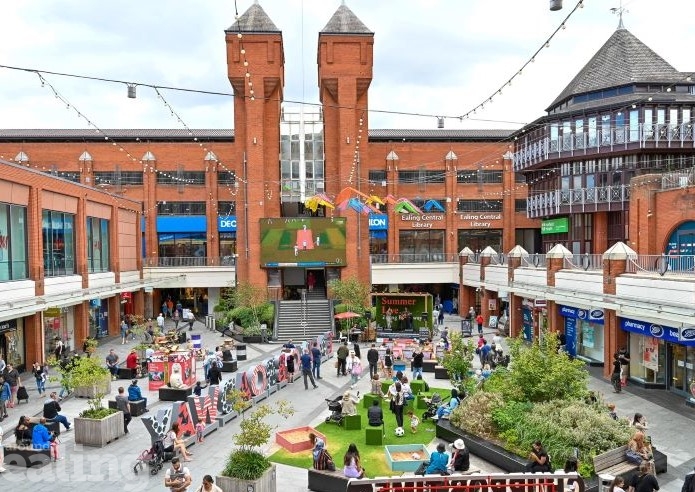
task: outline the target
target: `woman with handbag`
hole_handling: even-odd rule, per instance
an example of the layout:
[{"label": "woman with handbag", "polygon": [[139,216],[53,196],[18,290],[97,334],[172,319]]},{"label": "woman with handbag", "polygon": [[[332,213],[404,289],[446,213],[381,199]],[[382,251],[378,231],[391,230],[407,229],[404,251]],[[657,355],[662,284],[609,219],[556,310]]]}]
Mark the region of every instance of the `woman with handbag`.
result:
[{"label": "woman with handbag", "polygon": [[636,431],[632,438],[628,443],[626,453],[626,457],[629,462],[636,464],[640,464],[647,461],[649,465],[649,470],[652,475],[656,475],[652,449],[650,445],[646,442],[644,433],[640,431]]}]

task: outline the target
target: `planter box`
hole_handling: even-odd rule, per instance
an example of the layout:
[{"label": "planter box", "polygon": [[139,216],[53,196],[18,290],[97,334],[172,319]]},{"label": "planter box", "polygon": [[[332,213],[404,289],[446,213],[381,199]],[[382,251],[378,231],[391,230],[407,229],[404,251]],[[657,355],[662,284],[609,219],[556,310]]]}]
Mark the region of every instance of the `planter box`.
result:
[{"label": "planter box", "polygon": [[[506,450],[500,446],[488,440],[469,434],[462,430],[451,425],[450,421],[446,419],[439,419],[436,425],[436,437],[451,442],[460,438],[464,440],[464,442],[470,453],[496,466],[509,473],[522,472],[526,471],[527,460]],[[599,484],[598,477],[594,476],[589,479],[584,480],[585,484],[584,492],[599,492]]]},{"label": "planter box", "polygon": [[164,386],[164,387],[159,388],[159,401],[179,401],[186,402],[188,397],[192,395],[192,389],[191,387],[180,389],[176,388],[172,388]]},{"label": "planter box", "polygon": [[272,465],[259,479],[251,481],[242,480],[230,477],[216,476],[215,479],[215,484],[222,489],[223,492],[247,492],[251,490],[259,492],[276,492],[276,472],[275,465]]},{"label": "planter box", "polygon": [[99,394],[107,395],[111,393],[111,382],[110,375],[107,375],[103,381],[95,384],[91,386],[76,387],[74,391],[73,396],[80,398],[95,398]]},{"label": "planter box", "polygon": [[[304,426],[280,431],[276,433],[276,443],[292,453],[313,449],[313,446],[309,439],[309,433],[313,433],[327,444],[325,436],[313,428],[308,426]],[[300,442],[296,439],[289,439],[288,434],[301,433],[303,438]]]},{"label": "planter box", "polygon": [[[421,444],[404,444],[402,445],[386,445],[385,448],[386,460],[392,471],[410,472],[414,472],[417,470],[421,463],[428,461],[430,456],[425,446]],[[411,455],[416,452],[420,457],[419,459],[415,459],[411,458],[406,460],[401,460],[395,459],[393,453],[407,453]]]},{"label": "planter box", "polygon": [[89,446],[102,447],[124,435],[124,420],[123,413],[119,411],[103,419],[99,420],[77,417],[74,419],[75,433],[75,443]]}]

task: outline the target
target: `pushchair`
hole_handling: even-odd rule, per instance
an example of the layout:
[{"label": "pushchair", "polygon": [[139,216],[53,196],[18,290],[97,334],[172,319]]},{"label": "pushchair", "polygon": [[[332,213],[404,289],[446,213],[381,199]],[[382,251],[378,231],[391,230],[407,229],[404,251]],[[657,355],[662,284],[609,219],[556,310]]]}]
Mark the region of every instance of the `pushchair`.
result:
[{"label": "pushchair", "polygon": [[438,393],[434,393],[431,399],[427,402],[427,407],[425,411],[422,416],[422,422],[423,422],[436,416],[438,408],[443,402],[441,397]]},{"label": "pushchair", "polygon": [[332,412],[330,415],[326,417],[325,422],[328,423],[332,422],[336,423],[341,427],[343,422],[342,405],[342,395],[333,400],[329,399],[325,399],[328,405],[328,409]]},{"label": "pushchair", "polygon": [[156,475],[163,467],[164,462],[171,460],[175,456],[175,452],[166,452],[162,440],[156,440],[150,449],[143,450],[138,457],[133,468],[134,473],[136,474],[143,469],[144,465],[147,465],[150,469],[150,475]]}]

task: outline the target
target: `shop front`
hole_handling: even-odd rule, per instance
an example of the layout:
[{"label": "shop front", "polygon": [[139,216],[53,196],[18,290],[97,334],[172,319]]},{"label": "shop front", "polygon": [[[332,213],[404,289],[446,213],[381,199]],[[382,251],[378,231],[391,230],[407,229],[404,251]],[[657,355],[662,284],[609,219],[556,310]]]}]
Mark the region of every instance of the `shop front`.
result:
[{"label": "shop front", "polygon": [[657,388],[667,388],[674,392],[695,400],[695,328],[691,327],[676,328],[628,318],[621,317],[618,324],[622,330],[628,332],[630,361],[629,368],[629,379],[646,387]]},{"label": "shop front", "polygon": [[369,215],[369,247],[371,258],[373,263],[384,263],[388,262],[388,216],[385,214],[377,214],[373,213]]},{"label": "shop front", "polygon": [[583,360],[591,365],[604,366],[604,311],[600,309],[586,309],[570,306],[558,305],[559,313],[564,319],[565,349],[570,356]]},{"label": "shop front", "polygon": [[8,320],[0,322],[0,356],[6,363],[11,364],[17,368],[20,373],[26,370],[25,349],[25,343],[23,318]]},{"label": "shop front", "polygon": [[48,356],[53,354],[58,342],[62,342],[66,353],[76,348],[74,337],[74,309],[71,305],[70,307],[50,307],[44,311],[43,316],[44,354]]},{"label": "shop front", "polygon": [[524,341],[530,343],[548,328],[548,324],[547,301],[543,299],[533,299],[523,298],[521,308],[521,334]]},{"label": "shop front", "polygon": [[108,301],[105,299],[93,299],[89,301],[89,337],[98,339],[108,336]]}]

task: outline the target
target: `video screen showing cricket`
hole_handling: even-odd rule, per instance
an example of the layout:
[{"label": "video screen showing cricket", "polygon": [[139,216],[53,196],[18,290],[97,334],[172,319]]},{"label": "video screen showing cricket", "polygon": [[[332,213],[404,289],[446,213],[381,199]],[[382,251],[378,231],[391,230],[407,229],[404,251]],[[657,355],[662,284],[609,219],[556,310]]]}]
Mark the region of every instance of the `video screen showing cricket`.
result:
[{"label": "video screen showing cricket", "polygon": [[297,266],[346,266],[346,218],[342,217],[335,218],[265,218],[260,220],[261,266],[268,267]]}]

